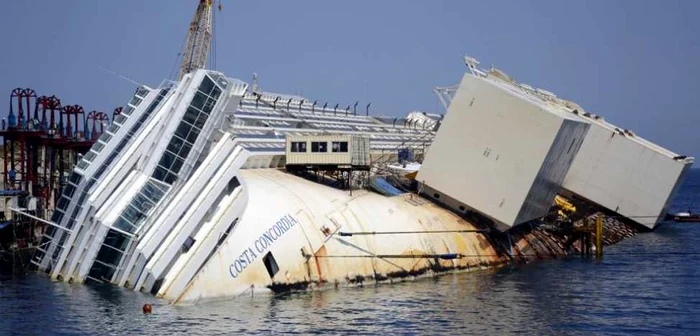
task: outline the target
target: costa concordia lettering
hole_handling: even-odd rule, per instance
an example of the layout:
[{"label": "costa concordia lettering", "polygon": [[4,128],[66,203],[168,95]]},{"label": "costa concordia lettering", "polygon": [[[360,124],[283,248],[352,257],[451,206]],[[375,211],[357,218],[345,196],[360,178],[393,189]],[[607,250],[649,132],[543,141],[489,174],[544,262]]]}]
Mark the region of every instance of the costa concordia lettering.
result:
[{"label": "costa concordia lettering", "polygon": [[262,255],[272,244],[297,223],[293,217],[288,214],[273,225],[258,238],[254,242],[255,249],[248,247],[234,262],[229,268],[229,272],[234,279],[250,264],[258,257],[254,250]]},{"label": "costa concordia lettering", "polygon": [[268,293],[398,281],[451,272],[472,270],[575,253],[583,249],[585,240],[570,240],[589,218],[606,215],[606,241],[613,241],[635,231],[653,229],[661,219],[693,159],[670,152],[551,93],[514,82],[500,70],[479,70],[475,60],[466,58],[468,69],[445,115],[412,111],[406,118],[381,116],[382,111],[370,111],[370,105],[321,103],[307,97],[270,93],[215,71],[199,70],[186,74],[179,82],[166,81],[157,87],[139,86],[123,112],[74,167],[32,264],[54,280],[78,283],[107,283],[153,294],[174,303],[237,297],[245,292]]}]

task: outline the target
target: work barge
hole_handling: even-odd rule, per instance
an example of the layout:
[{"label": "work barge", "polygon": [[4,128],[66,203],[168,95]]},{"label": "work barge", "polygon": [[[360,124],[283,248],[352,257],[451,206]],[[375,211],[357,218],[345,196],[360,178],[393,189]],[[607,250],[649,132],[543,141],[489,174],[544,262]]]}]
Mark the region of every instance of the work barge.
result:
[{"label": "work barge", "polygon": [[54,280],[76,283],[106,283],[150,293],[176,304],[230,298],[252,293],[273,293],[399,281],[449,272],[469,271],[591,252],[595,240],[599,248],[656,226],[661,221],[693,160],[659,147],[550,92],[516,82],[498,69],[481,70],[476,59],[465,58],[467,70],[444,116],[414,111],[405,118],[383,117],[370,113],[370,105],[357,112],[359,102],[340,109],[299,96],[271,93],[216,71],[200,69],[185,73],[180,81],[165,81],[155,88],[140,85],[124,110],[76,162],[47,220],[13,206],[14,215],[29,216],[47,227],[31,261],[32,267]]}]

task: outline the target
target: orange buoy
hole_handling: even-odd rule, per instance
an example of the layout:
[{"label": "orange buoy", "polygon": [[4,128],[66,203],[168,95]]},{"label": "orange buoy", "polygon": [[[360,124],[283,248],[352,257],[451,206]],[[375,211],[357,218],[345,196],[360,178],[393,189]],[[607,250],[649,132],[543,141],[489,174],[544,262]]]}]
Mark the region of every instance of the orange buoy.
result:
[{"label": "orange buoy", "polygon": [[152,308],[151,304],[144,304],[142,308],[144,314],[151,314],[152,312]]}]

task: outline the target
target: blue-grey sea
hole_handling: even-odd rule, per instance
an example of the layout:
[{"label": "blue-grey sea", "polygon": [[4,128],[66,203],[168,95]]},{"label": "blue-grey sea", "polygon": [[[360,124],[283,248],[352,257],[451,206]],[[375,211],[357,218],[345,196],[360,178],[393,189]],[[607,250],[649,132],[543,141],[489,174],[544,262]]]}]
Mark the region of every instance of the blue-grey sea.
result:
[{"label": "blue-grey sea", "polygon": [[[700,335],[700,224],[663,224],[655,232],[640,234],[607,249],[602,263],[576,257],[476,273],[456,274],[390,285],[367,285],[363,288],[351,288],[276,296],[241,297],[235,300],[186,306],[171,306],[148,295],[109,286],[99,287],[50,282],[42,276],[31,275],[17,279],[7,276],[0,278],[0,335],[24,334],[69,335],[146,335],[287,334],[361,334],[378,335],[411,334],[462,335],[526,334],[535,335],[648,334],[661,335]],[[700,169],[690,172],[674,203],[673,211],[690,209],[700,213]],[[153,303],[153,314],[144,316],[140,310],[144,303]]]}]

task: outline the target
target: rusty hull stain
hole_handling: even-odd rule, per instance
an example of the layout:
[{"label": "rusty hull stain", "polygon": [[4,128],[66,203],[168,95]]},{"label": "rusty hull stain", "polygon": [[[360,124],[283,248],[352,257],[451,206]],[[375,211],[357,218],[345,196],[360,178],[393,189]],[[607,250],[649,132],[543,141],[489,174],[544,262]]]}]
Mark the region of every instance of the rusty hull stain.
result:
[{"label": "rusty hull stain", "polygon": [[[375,269],[373,274],[361,274],[347,275],[341,278],[325,279],[320,275],[326,274],[331,264],[325,246],[314,255],[319,280],[301,279],[297,281],[274,282],[266,287],[274,293],[284,293],[296,291],[317,290],[336,288],[340,286],[351,287],[363,286],[368,283],[376,284],[391,283],[398,281],[408,281],[426,277],[438,276],[443,274],[467,272],[484,269],[492,269],[511,264],[525,264],[536,261],[560,258],[580,253],[580,247],[573,243],[567,251],[564,247],[571,236],[565,233],[549,231],[541,226],[518,228],[509,233],[510,238],[505,235],[492,237],[476,234],[477,245],[467,244],[466,240],[454,239],[459,251],[452,251],[452,253],[473,253],[480,250],[484,255],[464,255],[460,258],[452,260],[424,257],[425,251],[410,249],[400,255],[405,256],[416,256],[413,267],[406,269],[398,269],[382,273]],[[604,240],[607,245],[616,243],[635,234],[637,230],[622,222],[608,219],[605,223]],[[508,251],[502,250],[511,247],[515,258],[510,258]],[[443,240],[444,245],[443,249],[450,253],[447,242]]]}]

